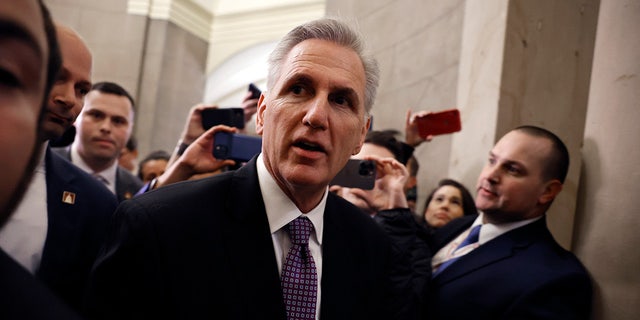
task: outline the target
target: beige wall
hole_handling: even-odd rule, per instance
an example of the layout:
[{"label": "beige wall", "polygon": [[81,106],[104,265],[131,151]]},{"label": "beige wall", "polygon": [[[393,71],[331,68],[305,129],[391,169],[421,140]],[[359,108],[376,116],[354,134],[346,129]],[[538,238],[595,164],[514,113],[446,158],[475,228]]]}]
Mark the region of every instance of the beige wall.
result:
[{"label": "beige wall", "polygon": [[[447,109],[455,107],[465,1],[459,0],[387,1],[355,1],[327,0],[327,14],[355,19],[367,41],[368,45],[380,63],[381,79],[377,99],[373,108],[374,128],[378,130],[394,128],[403,132],[406,111],[410,109],[414,111]],[[420,163],[417,208],[422,209],[427,193],[441,179],[449,176],[448,171],[449,155],[451,151],[451,136],[440,136],[429,143],[420,145],[414,152]]]},{"label": "beige wall", "polygon": [[93,82],[104,81],[116,82],[128,90],[136,100],[136,115],[134,133],[139,143],[139,153],[142,158],[150,151],[161,149],[171,152],[175,146],[190,107],[203,99],[208,43],[200,38],[166,20],[149,19],[145,16],[127,14],[127,0],[45,0],[45,4],[49,7],[55,20],[74,28],[85,40],[93,55]]},{"label": "beige wall", "polygon": [[462,111],[463,131],[450,137],[439,138],[417,150],[421,165],[420,192],[422,197],[439,177],[449,175],[472,187],[490,148],[503,133],[520,124],[532,124],[546,127],[559,134],[570,150],[572,162],[565,188],[549,214],[550,228],[560,243],[576,253],[592,274],[596,291],[594,319],[636,319],[640,313],[640,233],[636,230],[640,225],[640,215],[634,213],[640,205],[640,135],[640,36],[640,0],[536,1],[516,0],[466,1],[347,1],[331,0],[327,2],[327,13],[355,16],[382,66],[382,86],[374,111],[376,129],[402,128],[403,114],[407,108],[435,110],[457,105]]},{"label": "beige wall", "polygon": [[463,131],[459,133],[439,137],[418,147],[416,154],[421,165],[419,176],[419,210],[430,190],[440,178],[449,177],[462,181],[472,191],[490,148],[505,132],[519,125],[530,124],[542,126],[556,132],[567,143],[574,161],[564,191],[556,201],[549,215],[550,228],[559,242],[565,247],[570,248],[580,165],[580,148],[583,132],[596,22],[598,1],[529,1],[525,0],[459,1],[442,0],[416,1],[327,1],[327,13],[334,15],[354,16],[381,66],[381,86],[374,110],[374,129],[394,128],[403,130],[406,110],[438,110],[457,107],[461,110]]},{"label": "beige wall", "polygon": [[578,201],[576,231],[574,241],[575,251],[585,264],[595,279],[596,291],[595,319],[638,319],[640,312],[640,238],[640,215],[637,211],[640,206],[640,122],[640,9],[640,0],[601,0],[586,121],[585,126],[582,169]]}]

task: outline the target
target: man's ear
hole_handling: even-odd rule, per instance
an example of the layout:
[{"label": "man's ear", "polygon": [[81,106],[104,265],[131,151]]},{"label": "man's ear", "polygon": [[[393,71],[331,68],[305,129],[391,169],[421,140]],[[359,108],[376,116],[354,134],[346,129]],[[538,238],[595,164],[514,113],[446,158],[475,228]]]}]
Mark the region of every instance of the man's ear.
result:
[{"label": "man's ear", "polygon": [[256,124],[255,122],[256,128],[256,133],[260,135],[262,135],[262,134],[264,127],[264,113],[266,109],[266,104],[264,100],[266,92],[263,92],[260,97],[258,103],[258,109],[256,115]]},{"label": "man's ear", "polygon": [[352,153],[352,155],[355,155],[359,153],[361,149],[367,134],[369,126],[370,126],[371,118],[370,116],[367,116],[366,120],[363,127],[362,126],[361,134],[358,146],[356,147]]},{"label": "man's ear", "polygon": [[549,203],[554,200],[557,195],[559,194],[563,187],[563,185],[559,180],[555,179],[548,181],[545,186],[543,192],[540,196],[538,200],[540,204],[545,205]]}]

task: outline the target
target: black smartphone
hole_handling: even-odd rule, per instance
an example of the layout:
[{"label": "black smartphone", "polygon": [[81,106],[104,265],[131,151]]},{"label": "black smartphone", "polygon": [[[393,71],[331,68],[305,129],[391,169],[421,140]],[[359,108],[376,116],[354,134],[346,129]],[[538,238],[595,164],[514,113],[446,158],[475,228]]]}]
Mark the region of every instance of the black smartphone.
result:
[{"label": "black smartphone", "polygon": [[250,83],[248,89],[252,93],[251,98],[253,99],[257,99],[259,98],[261,94],[261,90],[255,85],[252,83]]},{"label": "black smartphone", "polygon": [[372,190],[375,184],[376,174],[376,165],[374,161],[370,160],[366,160],[350,159],[342,170],[338,172],[338,173],[331,182],[330,185],[338,185],[343,187],[358,188],[365,190]]},{"label": "black smartphone", "polygon": [[252,136],[240,134],[236,134],[227,132],[217,132],[214,136],[213,156],[217,159],[231,159],[237,162],[247,162],[257,154],[261,152],[262,141],[261,137]]},{"label": "black smartphone", "polygon": [[207,130],[212,127],[220,124],[238,128],[243,130],[244,126],[244,110],[241,108],[217,108],[215,109],[206,109],[202,111],[202,125],[204,130]]}]

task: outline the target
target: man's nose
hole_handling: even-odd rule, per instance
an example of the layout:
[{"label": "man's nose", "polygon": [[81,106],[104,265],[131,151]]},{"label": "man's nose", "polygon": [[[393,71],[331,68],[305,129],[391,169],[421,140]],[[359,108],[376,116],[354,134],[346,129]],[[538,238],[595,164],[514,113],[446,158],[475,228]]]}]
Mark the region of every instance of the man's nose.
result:
[{"label": "man's nose", "polygon": [[328,126],[328,122],[329,110],[330,106],[327,99],[320,96],[316,96],[312,101],[303,119],[304,124],[309,126],[314,129],[318,129],[325,130]]}]

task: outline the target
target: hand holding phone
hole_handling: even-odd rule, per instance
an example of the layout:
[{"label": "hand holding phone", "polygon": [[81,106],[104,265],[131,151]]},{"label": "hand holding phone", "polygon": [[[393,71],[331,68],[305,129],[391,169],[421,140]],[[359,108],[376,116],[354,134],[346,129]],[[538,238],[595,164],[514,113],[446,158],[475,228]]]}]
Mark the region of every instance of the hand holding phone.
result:
[{"label": "hand holding phone", "polygon": [[453,133],[461,130],[461,124],[459,110],[457,109],[451,109],[438,112],[432,112],[422,115],[416,116],[415,120],[417,124],[419,134],[422,138],[426,138],[431,135],[437,135]]},{"label": "hand holding phone", "polygon": [[214,137],[213,156],[217,159],[230,159],[239,162],[247,162],[257,154],[261,152],[262,141],[261,137],[230,133],[228,132],[223,131],[215,133]]},{"label": "hand holding phone", "polygon": [[372,190],[375,184],[376,174],[376,162],[369,160],[349,159],[344,168],[340,171],[338,173],[330,183],[330,185],[337,185],[350,188],[357,188],[365,190]]}]

